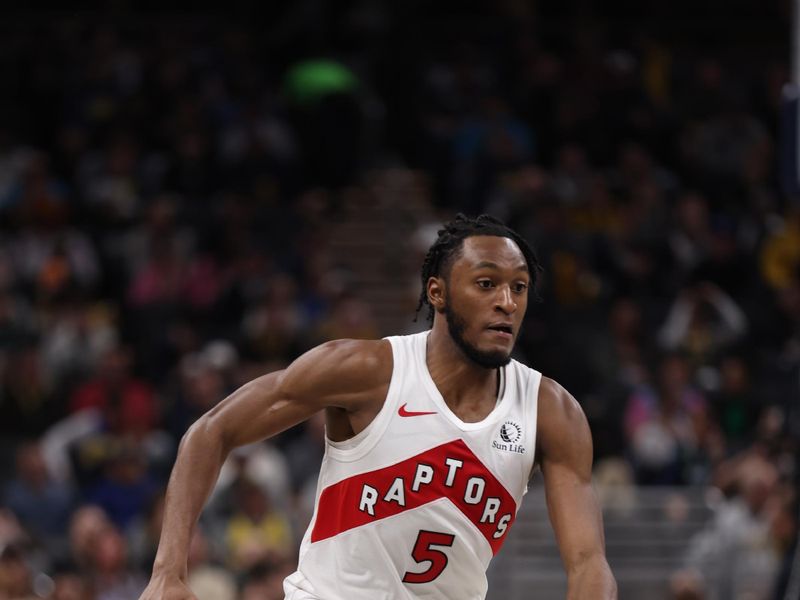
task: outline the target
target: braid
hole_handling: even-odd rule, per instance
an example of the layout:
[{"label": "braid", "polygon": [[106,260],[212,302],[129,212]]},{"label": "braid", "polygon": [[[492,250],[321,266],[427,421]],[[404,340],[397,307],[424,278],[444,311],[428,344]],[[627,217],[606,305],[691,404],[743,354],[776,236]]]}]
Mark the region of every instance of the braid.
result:
[{"label": "braid", "polygon": [[459,213],[453,220],[445,224],[443,229],[438,231],[438,238],[429,249],[424,260],[421,271],[422,288],[416,310],[417,318],[424,305],[428,305],[428,320],[433,321],[434,310],[429,302],[427,294],[427,283],[430,277],[438,277],[446,274],[450,267],[461,251],[463,240],[471,236],[482,235],[505,237],[514,241],[524,255],[534,291],[542,268],[536,253],[522,237],[499,220],[489,215],[483,214],[473,219]]}]

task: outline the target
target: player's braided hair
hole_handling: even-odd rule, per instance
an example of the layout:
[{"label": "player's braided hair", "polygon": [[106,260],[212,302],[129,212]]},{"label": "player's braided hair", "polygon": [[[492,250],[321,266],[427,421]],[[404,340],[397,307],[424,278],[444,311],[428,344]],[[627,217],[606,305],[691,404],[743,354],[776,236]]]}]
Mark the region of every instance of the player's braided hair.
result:
[{"label": "player's braided hair", "polygon": [[446,275],[448,270],[461,251],[463,240],[471,236],[482,235],[505,237],[514,241],[523,253],[531,279],[530,289],[536,290],[536,285],[542,268],[536,253],[522,237],[499,220],[489,215],[483,214],[474,219],[459,213],[453,220],[445,224],[443,229],[439,230],[437,239],[428,251],[422,266],[421,273],[422,288],[416,312],[417,316],[424,305],[428,305],[428,320],[433,321],[434,311],[429,302],[427,294],[427,283],[429,278]]}]

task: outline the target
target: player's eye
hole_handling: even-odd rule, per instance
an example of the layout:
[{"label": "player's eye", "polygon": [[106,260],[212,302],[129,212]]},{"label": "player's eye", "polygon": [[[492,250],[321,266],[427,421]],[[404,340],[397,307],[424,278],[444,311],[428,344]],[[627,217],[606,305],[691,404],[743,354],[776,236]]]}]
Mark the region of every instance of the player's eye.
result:
[{"label": "player's eye", "polygon": [[484,289],[489,289],[493,287],[493,282],[490,280],[486,279],[482,279],[477,281],[477,285],[480,287]]},{"label": "player's eye", "polygon": [[527,290],[528,288],[528,283],[518,282],[513,285],[513,290],[517,293],[521,293]]}]

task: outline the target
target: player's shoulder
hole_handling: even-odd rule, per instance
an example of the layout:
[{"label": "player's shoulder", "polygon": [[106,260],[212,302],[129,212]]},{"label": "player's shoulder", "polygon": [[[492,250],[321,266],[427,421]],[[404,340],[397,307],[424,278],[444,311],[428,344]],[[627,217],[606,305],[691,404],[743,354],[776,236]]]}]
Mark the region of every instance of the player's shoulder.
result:
[{"label": "player's shoulder", "polygon": [[543,376],[540,384],[538,405],[539,421],[541,427],[558,431],[565,427],[569,427],[576,424],[585,422],[585,415],[580,405],[574,396],[563,386],[552,378]]},{"label": "player's shoulder", "polygon": [[282,384],[288,392],[301,395],[313,393],[329,395],[357,393],[385,386],[390,381],[393,365],[391,344],[386,340],[371,340],[339,339],[326,342],[310,350],[300,357],[286,369]]},{"label": "player's shoulder", "polygon": [[383,373],[391,374],[392,366],[392,350],[390,342],[385,339],[370,340],[356,339],[339,339],[326,342],[317,347],[314,352],[317,360],[325,361],[329,366],[343,373],[352,372],[360,376],[379,376]]},{"label": "player's shoulder", "polygon": [[537,431],[537,463],[542,464],[547,461],[559,462],[574,465],[582,465],[587,462],[591,464],[592,444],[591,433],[585,414],[575,397],[556,381],[543,376],[540,388]]},{"label": "player's shoulder", "polygon": [[577,401],[569,391],[557,381],[547,376],[542,376],[540,386],[540,402],[544,402],[549,408],[569,410],[575,407],[579,407]]}]

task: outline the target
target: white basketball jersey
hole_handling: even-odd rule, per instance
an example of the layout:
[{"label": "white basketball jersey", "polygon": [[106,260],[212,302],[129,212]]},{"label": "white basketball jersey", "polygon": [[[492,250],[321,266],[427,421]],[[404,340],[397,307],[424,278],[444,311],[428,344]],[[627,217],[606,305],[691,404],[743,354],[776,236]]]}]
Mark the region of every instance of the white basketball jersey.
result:
[{"label": "white basketball jersey", "polygon": [[483,421],[465,424],[449,409],[433,381],[426,366],[427,331],[417,335],[390,337],[394,360],[393,373],[384,406],[367,428],[346,442],[327,442],[318,484],[315,511],[300,548],[298,570],[284,581],[285,600],[480,600],[487,592],[486,569],[506,538],[524,496],[534,460],[538,396],[541,374],[515,361],[502,368],[498,404]]}]

